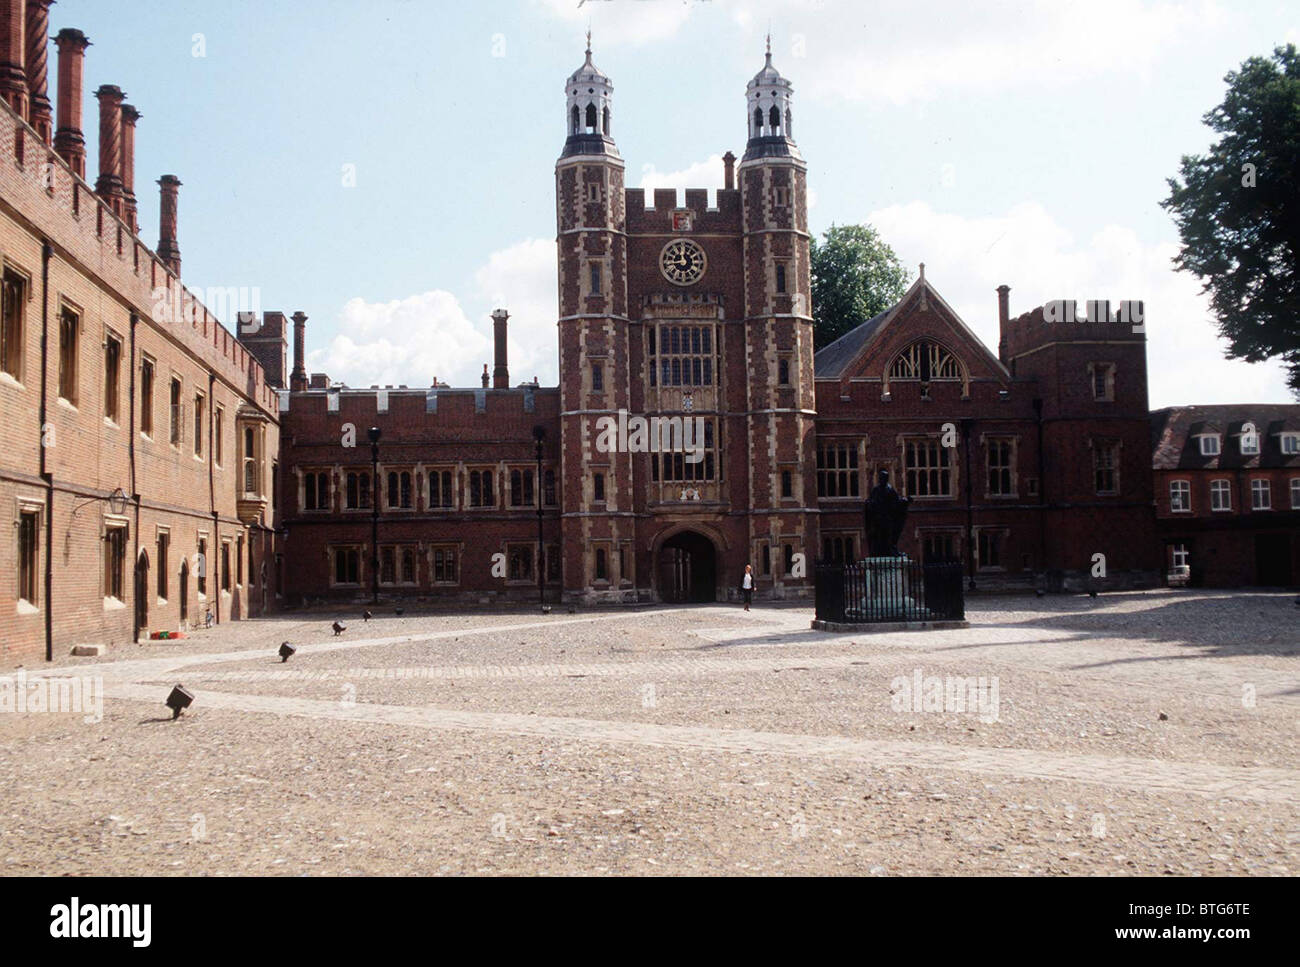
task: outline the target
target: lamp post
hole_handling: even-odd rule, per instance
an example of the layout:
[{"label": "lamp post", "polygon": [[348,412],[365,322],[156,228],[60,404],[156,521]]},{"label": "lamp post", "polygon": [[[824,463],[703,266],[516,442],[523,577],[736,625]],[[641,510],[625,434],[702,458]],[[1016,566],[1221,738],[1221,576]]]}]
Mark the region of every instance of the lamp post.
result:
[{"label": "lamp post", "polygon": [[378,474],[379,443],[382,433],[379,427],[373,426],[369,428],[368,434],[371,445],[372,469],[372,484],[371,488],[372,514],[372,603],[377,605],[379,601],[379,556],[378,539],[379,501],[381,490]]},{"label": "lamp post", "polygon": [[538,576],[539,606],[544,606],[544,564],[543,560],[544,550],[542,496],[543,489],[542,470],[543,445],[546,435],[545,428],[537,424],[532,431],[535,443],[535,454],[537,467],[536,488],[538,535],[538,552],[537,556]]}]

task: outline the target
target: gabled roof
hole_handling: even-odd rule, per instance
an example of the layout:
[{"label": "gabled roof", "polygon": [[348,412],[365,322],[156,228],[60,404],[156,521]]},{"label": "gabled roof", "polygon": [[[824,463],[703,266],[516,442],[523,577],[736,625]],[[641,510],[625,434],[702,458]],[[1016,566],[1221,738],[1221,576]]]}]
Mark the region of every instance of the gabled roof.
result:
[{"label": "gabled roof", "polygon": [[927,299],[935,302],[961,334],[984,355],[985,361],[1007,380],[1011,379],[1010,372],[969,327],[926,279],[923,266],[921,274],[901,299],[887,310],[862,323],[814,355],[814,379],[843,379],[853,363],[867,352],[869,347],[880,339],[882,334],[903,312],[904,307],[923,294]]},{"label": "gabled roof", "polygon": [[[1300,404],[1228,404],[1164,408],[1151,412],[1151,430],[1153,469],[1161,470],[1196,469],[1255,469],[1275,467],[1300,467],[1300,454],[1282,454],[1279,437],[1283,432],[1300,432]],[[1253,424],[1259,439],[1259,454],[1241,454],[1240,439],[1245,423]],[[1213,456],[1201,455],[1197,436],[1206,433],[1222,436],[1220,454]]]},{"label": "gabled roof", "polygon": [[814,371],[816,378],[839,379],[846,366],[856,358],[864,345],[869,341],[885,318],[897,307],[898,303],[850,330],[838,339],[814,353]]}]

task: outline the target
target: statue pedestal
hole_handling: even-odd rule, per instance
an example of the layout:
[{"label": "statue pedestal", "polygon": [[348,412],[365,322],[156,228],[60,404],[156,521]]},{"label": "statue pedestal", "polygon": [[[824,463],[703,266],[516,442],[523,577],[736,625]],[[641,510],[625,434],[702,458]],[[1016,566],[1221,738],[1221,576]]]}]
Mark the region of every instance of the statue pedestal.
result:
[{"label": "statue pedestal", "polygon": [[850,620],[889,621],[923,620],[931,614],[922,601],[916,600],[922,591],[918,578],[918,570],[906,556],[869,557],[858,562],[862,575],[862,582],[845,601],[845,616]]}]

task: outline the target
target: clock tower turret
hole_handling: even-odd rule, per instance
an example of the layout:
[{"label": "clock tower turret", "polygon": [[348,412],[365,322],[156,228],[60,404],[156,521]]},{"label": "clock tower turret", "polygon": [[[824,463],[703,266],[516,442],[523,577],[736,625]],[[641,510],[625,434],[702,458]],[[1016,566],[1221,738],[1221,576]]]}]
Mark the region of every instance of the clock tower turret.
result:
[{"label": "clock tower turret", "polygon": [[597,421],[630,410],[625,168],[612,137],[612,81],[593,63],[589,32],[585,61],[566,82],[566,140],[556,167],[561,433],[564,475],[562,491],[563,578],[566,595],[579,597],[620,586],[618,550],[633,540],[633,479],[630,453],[602,451]]}]

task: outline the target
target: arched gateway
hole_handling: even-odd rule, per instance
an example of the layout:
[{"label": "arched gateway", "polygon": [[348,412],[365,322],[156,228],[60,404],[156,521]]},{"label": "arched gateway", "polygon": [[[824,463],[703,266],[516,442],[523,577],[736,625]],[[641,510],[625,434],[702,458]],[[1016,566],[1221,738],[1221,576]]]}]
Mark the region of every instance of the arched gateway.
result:
[{"label": "arched gateway", "polygon": [[716,600],[717,588],[717,556],[714,544],[709,538],[695,531],[686,530],[675,534],[665,540],[656,555],[656,572],[660,600],[667,602],[712,602]]}]

